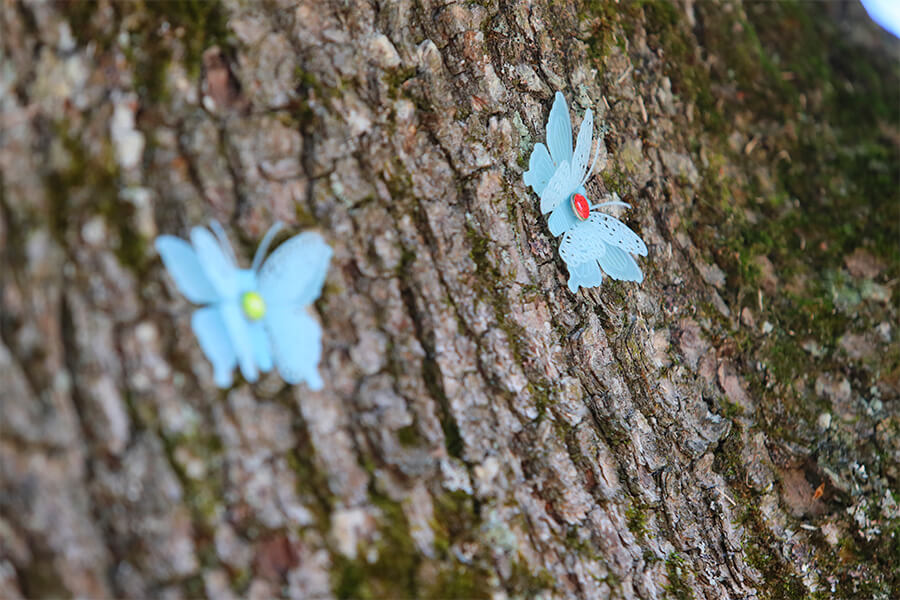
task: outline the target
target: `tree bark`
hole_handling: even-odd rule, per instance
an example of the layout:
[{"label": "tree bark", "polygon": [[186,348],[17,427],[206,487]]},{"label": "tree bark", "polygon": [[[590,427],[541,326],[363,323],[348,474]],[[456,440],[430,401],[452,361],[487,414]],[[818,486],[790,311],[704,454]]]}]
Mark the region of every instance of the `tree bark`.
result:
[{"label": "tree bark", "polygon": [[[478,598],[482,597],[689,598],[898,597],[900,434],[898,319],[898,44],[878,33],[858,7],[740,3],[325,1],[88,3],[3,1],[0,16],[0,598],[103,597]],[[223,222],[244,265],[272,221],[322,232],[335,251],[324,293],[314,308],[324,330],[323,391],[286,385],[274,374],[220,391],[190,329],[191,306],[175,289],[151,245],[156,234],[180,235],[212,218]],[[536,197],[521,181],[532,146],[541,141],[554,90],[564,91],[577,121],[591,107],[605,127],[610,164],[587,185],[593,195],[614,191],[633,206],[623,217],[649,245],[643,284],[613,282],[573,295]]]}]

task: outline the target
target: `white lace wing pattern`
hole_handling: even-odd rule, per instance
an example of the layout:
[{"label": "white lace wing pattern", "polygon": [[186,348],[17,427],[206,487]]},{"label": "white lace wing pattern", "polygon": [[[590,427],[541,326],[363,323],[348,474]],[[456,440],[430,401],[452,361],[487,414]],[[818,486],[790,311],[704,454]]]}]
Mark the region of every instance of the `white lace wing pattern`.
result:
[{"label": "white lace wing pattern", "polygon": [[580,265],[591,260],[596,261],[606,253],[606,244],[596,233],[596,225],[588,221],[583,221],[566,233],[560,245],[559,252],[560,256],[569,267]]},{"label": "white lace wing pattern", "polygon": [[591,229],[597,237],[606,243],[630,253],[642,256],[647,256],[647,248],[643,240],[621,221],[610,215],[597,211],[593,211],[586,222],[592,225]]},{"label": "white lace wing pattern", "polygon": [[590,156],[593,128],[593,120],[592,111],[588,109],[581,124],[572,161],[571,171],[571,178],[576,181],[574,187],[580,186],[586,176]]}]

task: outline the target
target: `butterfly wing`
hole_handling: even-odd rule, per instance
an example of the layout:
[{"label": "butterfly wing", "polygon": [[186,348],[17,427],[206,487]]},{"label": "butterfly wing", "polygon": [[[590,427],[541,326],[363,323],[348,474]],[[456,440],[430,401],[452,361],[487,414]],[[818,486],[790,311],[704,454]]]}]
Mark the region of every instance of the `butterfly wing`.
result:
[{"label": "butterfly wing", "polygon": [[577,185],[573,185],[570,166],[568,162],[562,162],[558,167],[541,195],[541,213],[545,214],[552,211],[565,199],[574,192]]},{"label": "butterfly wing", "polygon": [[193,313],[191,324],[200,346],[206,357],[212,364],[214,372],[214,381],[219,388],[228,388],[232,382],[232,372],[237,362],[237,357],[234,350],[219,307],[205,307],[197,310]]},{"label": "butterfly wing", "polygon": [[208,279],[195,251],[190,244],[177,237],[169,235],[162,235],[157,237],[154,244],[167,270],[175,282],[176,286],[185,297],[192,302],[200,304],[214,302],[219,299],[219,293]]},{"label": "butterfly wing", "polygon": [[248,382],[255,382],[258,378],[258,367],[256,360],[252,336],[250,330],[250,324],[243,314],[237,302],[222,302],[220,306],[221,315],[230,341],[236,356],[242,374]]},{"label": "butterfly wing", "polygon": [[597,259],[599,263],[605,273],[614,279],[629,281],[642,282],[643,278],[642,272],[630,254],[614,246],[607,246],[605,254]]},{"label": "butterfly wing", "polygon": [[610,215],[593,210],[588,220],[597,236],[605,242],[632,254],[647,256],[647,248],[643,240],[621,221]]},{"label": "butterfly wing", "polygon": [[606,252],[607,244],[596,235],[595,227],[588,221],[583,221],[567,232],[560,244],[559,252],[560,256],[569,267],[577,266],[589,261],[595,261]]},{"label": "butterfly wing", "polygon": [[596,171],[601,171],[605,168],[607,160],[607,151],[603,137],[603,133],[601,129],[601,134],[598,138],[593,161],[588,169],[583,176],[581,183],[583,184],[592,173]]},{"label": "butterfly wing", "polygon": [[305,306],[310,304],[320,295],[327,271],[332,251],[321,235],[315,232],[305,232],[290,239],[279,246],[262,265],[258,274],[258,282],[261,295],[269,306]]},{"label": "butterfly wing", "polygon": [[576,186],[581,184],[585,177],[587,170],[590,157],[591,146],[593,127],[593,120],[592,111],[588,109],[581,124],[572,161],[571,174],[572,179],[577,181]]},{"label": "butterfly wing", "polygon": [[570,276],[568,280],[568,286],[572,293],[577,293],[579,287],[589,288],[598,286],[602,284],[603,275],[596,260],[589,260],[581,264],[569,267]]},{"label": "butterfly wing", "polygon": [[275,306],[269,310],[264,322],[271,344],[275,364],[281,377],[290,384],[297,384],[305,380],[312,390],[321,390],[323,383],[317,369],[321,354],[321,327],[307,312],[305,308],[298,306]]},{"label": "butterfly wing", "polygon": [[219,293],[219,297],[232,298],[238,293],[237,276],[237,267],[229,257],[213,235],[205,227],[194,227],[191,231],[191,240],[199,263],[208,280]]},{"label": "butterfly wing", "polygon": [[566,100],[560,91],[556,91],[555,98],[548,120],[546,135],[547,143],[552,160],[557,166],[565,162],[571,163],[573,154],[572,127]]},{"label": "butterfly wing", "polygon": [[553,210],[548,220],[548,226],[552,235],[557,236],[561,235],[578,225],[581,221],[576,217],[569,202],[560,202]]},{"label": "butterfly wing", "polygon": [[259,289],[268,306],[264,324],[269,340],[274,364],[285,381],[294,384],[305,380],[312,389],[320,389],[323,383],[316,369],[321,356],[321,327],[304,309],[319,296],[325,279],[332,251],[320,234],[313,232],[306,232],[292,238],[277,248],[261,267],[258,276]]},{"label": "butterfly wing", "polygon": [[249,322],[248,326],[253,352],[254,360],[260,371],[267,372],[271,370],[273,365],[273,361],[271,349],[271,344],[264,326],[261,321]]},{"label": "butterfly wing", "polygon": [[532,187],[535,193],[539,195],[543,192],[554,173],[556,168],[545,145],[538,142],[532,152],[529,161],[529,170],[524,173],[523,178],[525,184]]}]

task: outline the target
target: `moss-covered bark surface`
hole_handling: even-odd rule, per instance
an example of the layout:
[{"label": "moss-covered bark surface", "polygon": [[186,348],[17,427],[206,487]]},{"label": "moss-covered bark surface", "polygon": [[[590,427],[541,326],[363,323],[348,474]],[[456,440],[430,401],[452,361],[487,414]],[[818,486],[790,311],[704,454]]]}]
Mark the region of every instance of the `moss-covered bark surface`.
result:
[{"label": "moss-covered bark surface", "polygon": [[[877,31],[854,4],[726,2],[249,2],[5,2],[0,8],[0,593],[1,597],[588,598],[900,598],[900,290],[900,46]],[[336,252],[316,314],[324,329],[323,392],[285,385],[274,375],[219,391],[190,329],[191,310],[162,268],[151,241],[160,233],[182,234],[212,217],[225,225],[240,258],[248,258],[271,221],[322,231]],[[613,190],[634,208],[620,214],[649,244],[642,285],[606,280],[600,289],[570,294],[555,240],[521,176],[558,88],[568,97],[576,126],[588,107],[605,126],[609,163],[587,186],[592,198]]]}]

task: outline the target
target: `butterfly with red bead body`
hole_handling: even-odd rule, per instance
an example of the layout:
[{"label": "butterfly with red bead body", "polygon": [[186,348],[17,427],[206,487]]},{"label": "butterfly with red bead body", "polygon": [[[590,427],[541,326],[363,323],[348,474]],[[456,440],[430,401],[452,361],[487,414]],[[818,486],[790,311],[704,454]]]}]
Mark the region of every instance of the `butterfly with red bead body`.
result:
[{"label": "butterfly with red bead body", "polygon": [[548,121],[546,133],[547,145],[536,143],[529,160],[529,170],[524,173],[524,182],[540,196],[542,214],[551,213],[547,225],[554,236],[564,235],[559,252],[569,271],[568,285],[573,294],[581,287],[592,287],[601,285],[603,273],[615,279],[642,282],[644,276],[631,254],[647,256],[647,248],[642,239],[621,221],[597,209],[606,206],[629,206],[619,200],[616,194],[607,195],[607,202],[591,205],[584,185],[600,160],[602,170],[606,156],[605,146],[600,139],[592,164],[588,165],[593,131],[593,112],[588,108],[581,124],[573,153],[572,126],[566,101],[561,93],[557,91]]}]

